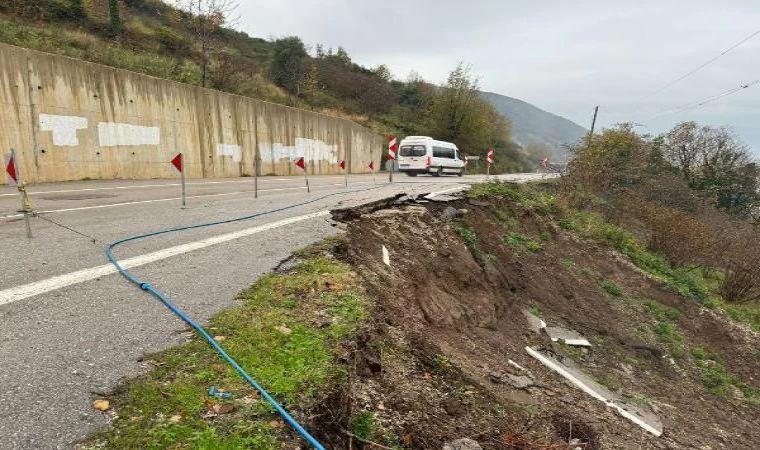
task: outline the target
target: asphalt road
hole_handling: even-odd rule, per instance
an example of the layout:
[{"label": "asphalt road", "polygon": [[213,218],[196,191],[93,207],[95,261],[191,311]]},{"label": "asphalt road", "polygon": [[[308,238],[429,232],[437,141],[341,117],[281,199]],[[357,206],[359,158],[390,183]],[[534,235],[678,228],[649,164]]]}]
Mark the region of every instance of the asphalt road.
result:
[{"label": "asphalt road", "polygon": [[[347,189],[341,176],[311,177],[312,192],[307,194],[301,177],[260,177],[258,199],[253,198],[254,180],[250,178],[188,180],[188,208],[180,208],[180,188],[176,180],[100,181],[43,184],[30,188],[33,207],[47,218],[94,238],[96,242],[40,218],[32,218],[33,240],[26,237],[18,193],[10,187],[0,187],[0,447],[4,449],[47,449],[70,448],[80,439],[107,423],[105,416],[91,408],[91,401],[115,386],[122,378],[137,375],[142,369],[138,357],[182,342],[189,337],[183,323],[154,299],[112,271],[104,253],[104,245],[115,240],[160,229],[238,217],[336,194],[309,204],[236,223],[159,236],[118,247],[117,258],[133,263],[133,272],[170,296],[180,308],[202,323],[216,311],[234,304],[234,296],[289,255],[291,251],[338,232],[323,212],[336,207],[363,203],[401,192],[424,192],[443,191],[480,181],[482,177],[396,177],[397,184],[387,185],[387,175],[377,174],[378,188],[370,175],[351,175]],[[506,176],[521,181],[542,177],[536,173]]]}]

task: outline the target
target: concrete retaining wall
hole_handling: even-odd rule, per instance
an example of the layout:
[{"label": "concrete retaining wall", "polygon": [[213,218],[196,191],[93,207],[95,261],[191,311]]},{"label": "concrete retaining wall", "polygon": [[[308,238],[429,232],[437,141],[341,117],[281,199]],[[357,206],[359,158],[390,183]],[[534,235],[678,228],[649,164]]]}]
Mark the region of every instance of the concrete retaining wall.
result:
[{"label": "concrete retaining wall", "polygon": [[34,182],[76,180],[87,178],[164,178],[177,176],[169,162],[171,154],[183,152],[188,177],[229,177],[253,175],[255,160],[260,160],[257,173],[283,175],[300,173],[291,160],[302,156],[307,159],[309,174],[343,173],[336,163],[345,159],[351,173],[367,172],[371,160],[378,167],[384,140],[364,127],[347,120],[160,79],[68,58],[0,44],[0,155],[15,148],[24,180]]}]

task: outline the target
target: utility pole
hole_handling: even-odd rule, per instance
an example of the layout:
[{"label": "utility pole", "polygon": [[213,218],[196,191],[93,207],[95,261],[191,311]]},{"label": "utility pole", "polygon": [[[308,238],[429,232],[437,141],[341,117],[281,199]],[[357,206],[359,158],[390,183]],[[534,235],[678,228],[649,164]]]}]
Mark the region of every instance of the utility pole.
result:
[{"label": "utility pole", "polygon": [[589,144],[590,142],[592,137],[593,137],[595,126],[596,121],[599,108],[599,106],[596,106],[595,108],[590,131],[588,138]]}]

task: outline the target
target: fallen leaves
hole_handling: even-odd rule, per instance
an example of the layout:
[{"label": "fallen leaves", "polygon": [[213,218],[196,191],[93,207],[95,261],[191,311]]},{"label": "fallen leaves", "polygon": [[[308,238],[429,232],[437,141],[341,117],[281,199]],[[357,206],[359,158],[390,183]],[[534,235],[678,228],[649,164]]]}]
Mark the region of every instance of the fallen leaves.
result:
[{"label": "fallen leaves", "polygon": [[235,407],[231,404],[212,404],[200,417],[204,419],[216,417],[220,415],[228,414],[234,411]]},{"label": "fallen leaves", "polygon": [[108,400],[102,399],[98,399],[93,402],[93,408],[99,411],[104,412],[110,409],[110,403]]}]

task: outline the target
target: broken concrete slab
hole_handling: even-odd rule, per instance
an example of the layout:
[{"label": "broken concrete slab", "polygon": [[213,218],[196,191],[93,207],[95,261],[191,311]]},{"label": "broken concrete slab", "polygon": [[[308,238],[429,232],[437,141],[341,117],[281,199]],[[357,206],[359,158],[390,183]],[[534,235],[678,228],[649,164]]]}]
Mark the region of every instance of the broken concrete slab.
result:
[{"label": "broken concrete slab", "polygon": [[383,245],[382,248],[382,259],[385,264],[390,267],[391,266],[390,261],[389,252],[387,248]]},{"label": "broken concrete slab", "polygon": [[556,326],[551,326],[544,329],[554,343],[561,341],[568,345],[577,346],[590,347],[591,343],[587,340],[579,333],[575,331]]},{"label": "broken concrete slab", "polygon": [[624,400],[577,369],[572,368],[560,362],[552,356],[544,352],[530,347],[525,347],[526,352],[544,365],[564,378],[573,385],[595,399],[603,403],[623,417],[638,425],[643,429],[657,437],[662,436],[663,426],[658,416],[649,410],[626,403]]},{"label": "broken concrete slab", "polygon": [[443,450],[482,450],[482,447],[475,441],[471,439],[467,438],[463,438],[444,444]]},{"label": "broken concrete slab", "polygon": [[542,329],[546,329],[546,322],[529,311],[524,309],[522,312],[526,319],[528,323],[528,327],[533,331],[537,333],[540,333]]}]

